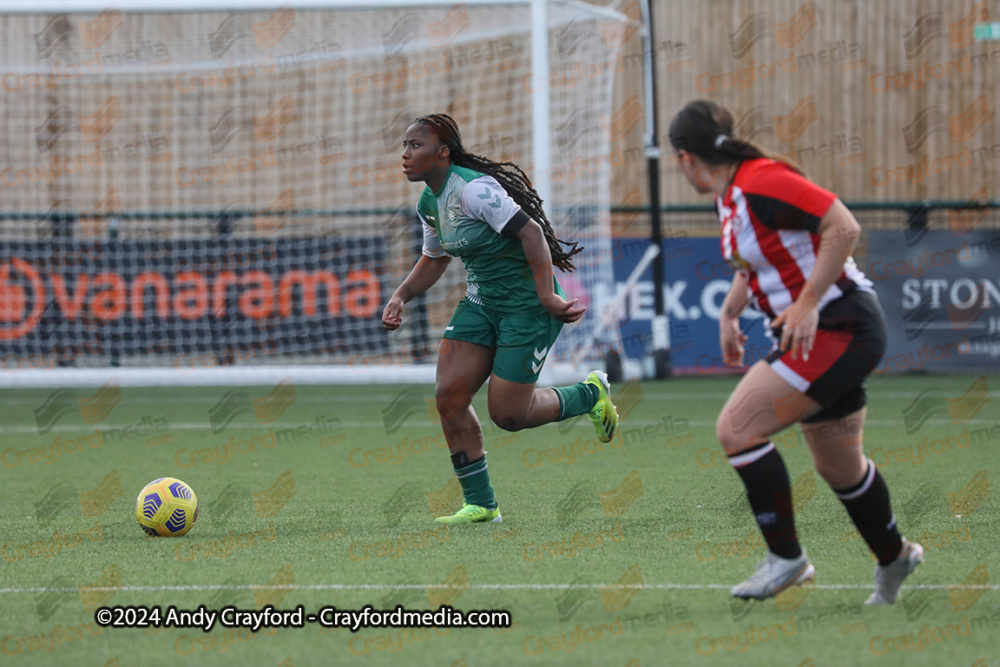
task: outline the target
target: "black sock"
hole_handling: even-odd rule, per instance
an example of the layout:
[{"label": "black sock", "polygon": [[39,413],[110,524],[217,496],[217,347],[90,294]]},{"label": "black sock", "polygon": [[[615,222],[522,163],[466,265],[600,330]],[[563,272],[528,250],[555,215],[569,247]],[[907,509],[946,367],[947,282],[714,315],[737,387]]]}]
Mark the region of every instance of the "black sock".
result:
[{"label": "black sock", "polygon": [[885,482],[872,461],[868,458],[868,468],[861,481],[854,486],[843,489],[833,489],[836,495],[840,499],[861,535],[881,565],[887,565],[897,558],[902,549],[902,539],[897,527],[895,517],[891,509],[889,492]]},{"label": "black sock", "polygon": [[773,443],[768,442],[750,450],[728,458],[745,485],[748,499],[758,524],[771,552],[783,558],[790,559],[798,558],[802,553],[795,531],[790,481],[784,462]]}]

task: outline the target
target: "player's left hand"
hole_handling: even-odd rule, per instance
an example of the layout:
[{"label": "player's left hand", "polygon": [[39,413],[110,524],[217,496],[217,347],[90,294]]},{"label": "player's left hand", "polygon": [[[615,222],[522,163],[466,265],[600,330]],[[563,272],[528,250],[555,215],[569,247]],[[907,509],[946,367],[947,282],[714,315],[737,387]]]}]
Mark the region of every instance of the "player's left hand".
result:
[{"label": "player's left hand", "polygon": [[773,328],[782,327],[782,334],[779,344],[779,349],[783,351],[791,350],[792,359],[797,359],[800,353],[804,360],[808,361],[810,352],[814,344],[819,318],[818,308],[814,305],[797,301],[771,322]]},{"label": "player's left hand", "polygon": [[551,297],[543,301],[543,305],[550,314],[558,320],[564,323],[570,323],[575,322],[582,318],[587,309],[584,307],[576,307],[578,300],[577,298],[567,301],[558,295],[552,293]]},{"label": "player's left hand", "polygon": [[384,328],[390,332],[399,328],[402,322],[402,313],[404,305],[401,298],[393,296],[387,304],[384,310],[382,319]]}]

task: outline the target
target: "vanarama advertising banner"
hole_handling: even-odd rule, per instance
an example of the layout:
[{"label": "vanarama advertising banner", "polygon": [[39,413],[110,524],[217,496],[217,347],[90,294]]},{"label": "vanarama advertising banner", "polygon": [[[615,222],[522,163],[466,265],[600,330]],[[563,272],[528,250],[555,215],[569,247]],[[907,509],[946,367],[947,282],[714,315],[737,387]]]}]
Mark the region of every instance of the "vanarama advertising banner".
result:
[{"label": "vanarama advertising banner", "polygon": [[88,355],[122,356],[152,354],[170,355],[179,367],[206,365],[204,356],[214,362],[231,363],[259,356],[309,352],[379,352],[385,341],[381,326],[382,276],[377,259],[384,256],[386,242],[379,236],[314,238],[80,242],[55,240],[47,242],[0,242],[0,363],[5,371],[68,364],[73,358]]}]

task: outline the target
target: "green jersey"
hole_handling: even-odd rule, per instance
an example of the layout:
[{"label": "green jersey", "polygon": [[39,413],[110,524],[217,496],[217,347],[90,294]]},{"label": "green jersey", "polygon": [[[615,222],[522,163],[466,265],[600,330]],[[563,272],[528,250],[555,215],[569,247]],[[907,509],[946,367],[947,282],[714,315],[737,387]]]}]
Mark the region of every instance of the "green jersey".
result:
[{"label": "green jersey", "polygon": [[468,273],[466,298],[473,303],[501,312],[509,313],[544,310],[540,303],[532,274],[519,239],[500,233],[520,208],[493,177],[470,169],[452,165],[440,192],[436,194],[427,186],[418,201],[417,210],[424,227],[423,255],[441,258],[445,253],[462,259]]}]

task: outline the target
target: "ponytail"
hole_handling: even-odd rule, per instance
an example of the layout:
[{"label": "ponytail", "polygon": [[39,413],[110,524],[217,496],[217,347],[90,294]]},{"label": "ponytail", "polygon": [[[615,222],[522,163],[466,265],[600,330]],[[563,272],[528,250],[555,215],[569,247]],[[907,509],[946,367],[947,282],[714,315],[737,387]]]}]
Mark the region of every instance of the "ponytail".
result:
[{"label": "ponytail", "polygon": [[707,164],[712,165],[738,163],[746,160],[763,158],[778,161],[800,174],[804,174],[799,167],[764,149],[750,140],[740,139],[733,136],[733,118],[729,111],[713,102],[705,100],[697,100],[689,103],[674,117],[669,130],[670,141],[675,150],[684,150],[697,156]]}]

